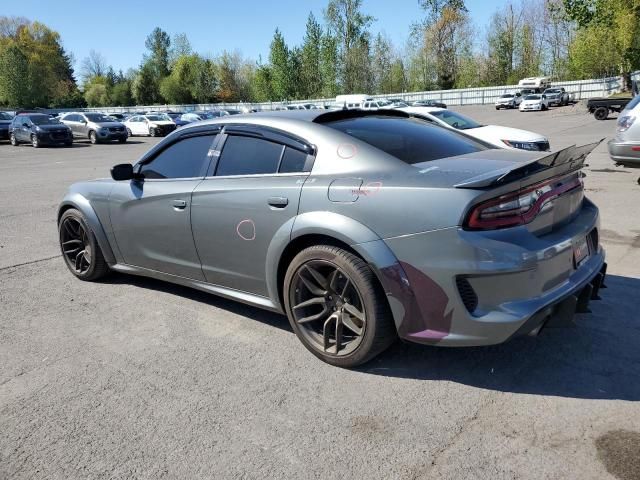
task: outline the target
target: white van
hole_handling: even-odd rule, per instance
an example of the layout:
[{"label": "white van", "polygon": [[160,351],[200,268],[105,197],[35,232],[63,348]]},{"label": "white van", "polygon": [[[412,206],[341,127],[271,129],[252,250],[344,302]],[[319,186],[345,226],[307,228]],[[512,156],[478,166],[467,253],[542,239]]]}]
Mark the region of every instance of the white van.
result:
[{"label": "white van", "polygon": [[373,98],[368,95],[362,94],[350,94],[348,95],[337,95],[335,101],[335,105],[341,108],[345,106],[345,104],[347,108],[361,108],[364,102],[373,100]]}]

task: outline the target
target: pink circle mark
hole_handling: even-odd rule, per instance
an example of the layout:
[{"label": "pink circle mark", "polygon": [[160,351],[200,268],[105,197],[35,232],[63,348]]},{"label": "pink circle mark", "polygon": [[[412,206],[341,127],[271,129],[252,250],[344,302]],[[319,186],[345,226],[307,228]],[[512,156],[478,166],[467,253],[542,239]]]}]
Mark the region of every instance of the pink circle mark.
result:
[{"label": "pink circle mark", "polygon": [[382,182],[378,181],[374,181],[376,182],[370,182],[366,184],[362,190],[362,194],[366,196],[369,196],[377,194],[380,190],[382,186]]},{"label": "pink circle mark", "polygon": [[357,147],[353,144],[346,143],[344,144],[340,144],[337,149],[337,153],[340,158],[347,159],[354,157],[357,153]]},{"label": "pink circle mark", "polygon": [[[253,241],[256,237],[256,232],[255,223],[250,219],[244,219],[237,224],[236,231],[238,236],[244,240],[249,241]],[[241,231],[241,226],[244,224],[250,225],[251,233],[250,235],[244,235]],[[244,233],[247,234],[246,230]]]}]

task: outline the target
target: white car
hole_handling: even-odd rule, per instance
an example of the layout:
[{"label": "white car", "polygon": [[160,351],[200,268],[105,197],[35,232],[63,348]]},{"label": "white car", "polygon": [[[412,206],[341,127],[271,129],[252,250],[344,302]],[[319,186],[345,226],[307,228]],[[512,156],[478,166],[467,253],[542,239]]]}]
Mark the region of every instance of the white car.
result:
[{"label": "white car", "polygon": [[170,133],[176,129],[176,125],[168,115],[159,113],[159,114],[134,115],[123,122],[127,130],[129,136],[137,135],[142,136],[164,136]]},{"label": "white car", "polygon": [[407,107],[400,110],[419,115],[429,121],[445,127],[459,130],[470,136],[499,148],[510,149],[519,149],[531,151],[548,151],[550,147],[549,141],[544,135],[524,130],[494,125],[483,125],[471,119],[451,110],[433,107]]},{"label": "white car", "polygon": [[367,110],[376,110],[381,109],[398,108],[392,101],[385,99],[369,99],[363,103],[361,108]]},{"label": "white car", "polygon": [[516,108],[520,105],[522,101],[522,97],[520,93],[516,92],[515,94],[511,93],[507,93],[502,95],[496,100],[495,105],[496,110],[503,108]]},{"label": "white car", "polygon": [[532,94],[524,97],[523,101],[520,104],[519,109],[521,112],[528,111],[540,111],[549,109],[549,104],[546,95],[542,94]]}]

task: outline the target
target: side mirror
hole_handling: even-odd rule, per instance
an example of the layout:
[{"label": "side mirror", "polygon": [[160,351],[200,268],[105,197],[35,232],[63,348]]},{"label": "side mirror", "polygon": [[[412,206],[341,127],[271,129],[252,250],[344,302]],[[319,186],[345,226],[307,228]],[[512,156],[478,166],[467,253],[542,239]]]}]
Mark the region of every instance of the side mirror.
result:
[{"label": "side mirror", "polygon": [[118,164],[111,168],[111,176],[114,180],[119,181],[132,180],[134,177],[133,165],[129,164]]}]

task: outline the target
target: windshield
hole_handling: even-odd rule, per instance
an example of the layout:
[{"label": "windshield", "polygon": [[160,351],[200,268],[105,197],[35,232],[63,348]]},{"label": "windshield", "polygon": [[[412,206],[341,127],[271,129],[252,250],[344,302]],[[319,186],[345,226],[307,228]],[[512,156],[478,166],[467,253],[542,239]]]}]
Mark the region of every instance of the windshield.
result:
[{"label": "windshield", "polygon": [[114,117],[109,117],[103,114],[95,113],[86,113],[85,115],[88,120],[92,122],[98,123],[111,122],[114,120]]},{"label": "windshield", "polygon": [[449,125],[457,129],[462,130],[471,129],[475,128],[482,127],[482,125],[473,120],[458,113],[452,111],[446,110],[436,111],[428,112],[432,115],[443,121]]},{"label": "windshield", "polygon": [[169,119],[167,116],[157,114],[159,115],[147,115],[146,118],[151,121],[165,121]]},{"label": "windshield", "polygon": [[540,100],[541,98],[541,96],[539,95],[529,95],[525,97],[525,100]]},{"label": "windshield", "polygon": [[49,116],[45,115],[33,115],[35,116],[30,116],[29,118],[33,124],[38,125],[57,124],[61,123],[56,119],[50,118]]},{"label": "windshield", "polygon": [[551,94],[560,93],[561,91],[557,89],[548,89],[543,93],[547,94]]},{"label": "windshield", "polygon": [[485,150],[487,148],[473,140],[448,129],[431,124],[418,118],[393,118],[381,116],[366,116],[328,122],[326,126],[336,129],[371,145],[409,164],[413,164]]},{"label": "windshield", "polygon": [[14,117],[13,116],[5,112],[0,112],[0,120],[10,120]]}]

